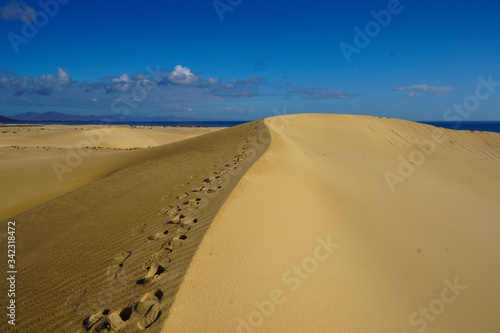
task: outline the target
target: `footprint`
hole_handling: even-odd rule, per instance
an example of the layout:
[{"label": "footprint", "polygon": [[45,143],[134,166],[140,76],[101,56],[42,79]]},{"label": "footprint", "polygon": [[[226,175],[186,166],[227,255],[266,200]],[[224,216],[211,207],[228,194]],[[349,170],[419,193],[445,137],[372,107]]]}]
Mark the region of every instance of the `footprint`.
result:
[{"label": "footprint", "polygon": [[110,311],[111,310],[108,309],[101,311],[85,319],[83,323],[84,328],[89,332],[98,332],[105,329],[109,328],[109,324],[107,316],[110,312]]},{"label": "footprint", "polygon": [[173,189],[174,190],[175,190],[185,187],[190,184],[189,182],[187,183],[175,186]]},{"label": "footprint", "polygon": [[160,216],[167,214],[167,213],[172,207],[173,206],[168,206],[170,207],[162,208],[158,214]]},{"label": "footprint", "polygon": [[168,216],[173,217],[180,214],[178,213],[181,212],[181,208],[178,206],[177,206],[171,210],[167,213]]},{"label": "footprint", "polygon": [[192,218],[182,222],[181,225],[180,229],[177,231],[181,233],[181,234],[190,230],[192,226],[198,222],[198,219],[196,218]]},{"label": "footprint", "polygon": [[185,215],[180,213],[181,214],[178,214],[174,217],[168,222],[166,223],[169,224],[178,224],[182,221],[180,220],[185,217]]},{"label": "footprint", "polygon": [[148,237],[148,241],[152,241],[157,240],[161,238],[166,237],[168,233],[168,230],[166,230],[166,231],[158,233],[155,235],[151,235]]},{"label": "footprint", "polygon": [[167,249],[168,248],[171,250],[173,250],[180,247],[184,242],[187,238],[187,236],[185,235],[180,235],[175,237],[170,241],[168,243]]},{"label": "footprint", "polygon": [[163,273],[165,272],[165,268],[163,266],[156,264],[152,264],[149,268],[148,272],[144,278],[137,281],[136,283],[142,285],[150,282],[157,278]]},{"label": "footprint", "polygon": [[141,300],[136,304],[135,308],[137,313],[142,314],[146,314],[148,311],[154,304],[159,303],[163,296],[163,292],[160,290],[158,290],[154,292],[150,292],[143,296]]},{"label": "footprint", "polygon": [[183,193],[185,194],[182,194],[178,196],[177,195],[177,199],[184,199],[188,197],[190,195],[187,193]]},{"label": "footprint", "polygon": [[196,207],[200,204],[201,198],[195,198],[197,199],[193,199],[188,201],[183,202],[184,207],[185,206],[192,207]]},{"label": "footprint", "polygon": [[122,328],[132,315],[132,307],[128,307],[123,309],[122,309],[115,312],[109,315],[108,319],[108,323],[111,329],[117,331]]},{"label": "footprint", "polygon": [[218,191],[218,190],[222,188],[222,186],[217,186],[219,187],[213,187],[207,190],[207,193],[214,193]]},{"label": "footprint", "polygon": [[155,303],[148,309],[146,313],[137,324],[138,328],[141,329],[145,329],[151,326],[157,319],[161,314],[160,307],[159,303]]},{"label": "footprint", "polygon": [[163,207],[159,214],[160,215],[166,215],[170,217],[174,216],[176,214],[182,210],[178,207],[180,206],[169,206],[165,208],[164,209]]},{"label": "footprint", "polygon": [[214,176],[212,177],[211,177],[204,179],[204,182],[207,183],[211,183],[218,180],[221,177],[219,176]]},{"label": "footprint", "polygon": [[119,272],[122,268],[125,261],[131,256],[131,252],[129,251],[125,251],[121,253],[121,254],[114,258],[115,259],[115,263],[108,268],[108,274],[110,274],[112,278],[116,278]]}]

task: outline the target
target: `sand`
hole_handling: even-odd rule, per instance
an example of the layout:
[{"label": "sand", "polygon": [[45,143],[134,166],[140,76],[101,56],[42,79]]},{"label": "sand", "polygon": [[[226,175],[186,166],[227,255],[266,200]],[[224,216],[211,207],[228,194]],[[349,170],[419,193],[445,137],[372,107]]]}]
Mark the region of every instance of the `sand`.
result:
[{"label": "sand", "polygon": [[[434,127],[405,121],[370,117],[330,115],[300,115],[266,119],[265,123],[271,129],[272,141],[269,149],[241,180],[223,206],[195,255],[164,328],[164,332],[476,332],[497,332],[500,324],[500,285],[498,281],[500,274],[500,134],[443,130],[433,134]],[[416,142],[428,139],[425,160],[401,182],[396,182],[393,193],[385,177],[387,171],[397,174],[399,156],[419,161]],[[441,144],[432,137],[444,138]]]},{"label": "sand", "polygon": [[[304,114],[275,117],[182,140],[174,142],[147,128],[134,139],[118,128],[108,139],[109,144],[82,159],[90,170],[71,181],[74,186],[61,193],[55,180],[48,184],[40,202],[10,219],[17,221],[17,332],[419,332],[496,332],[500,323],[497,310],[500,306],[500,221],[500,134],[481,132],[439,130],[434,127],[401,120],[362,116]],[[51,149],[46,153],[30,144],[30,166],[37,161],[64,159]],[[10,188],[26,177],[12,170]],[[117,151],[113,145],[129,138]],[[7,331],[7,324],[2,320],[0,331]],[[7,235],[1,232],[2,249]],[[152,135],[158,144],[149,144]],[[136,146],[143,149],[125,150]]]},{"label": "sand", "polygon": [[[16,248],[17,291],[16,332],[101,332],[110,331],[131,332],[146,329],[150,332],[159,332],[168,314],[175,295],[197,247],[218,210],[243,174],[266,149],[270,136],[261,137],[261,133],[268,133],[263,123],[251,123],[164,145],[138,150],[142,154],[131,164],[127,161],[119,170],[42,203],[10,219],[16,222],[17,243]],[[108,156],[101,156],[101,160],[89,165],[96,174],[107,168]],[[2,248],[6,252],[7,233],[0,233]],[[0,294],[7,295],[7,283],[0,285]],[[7,331],[8,325],[3,319],[0,324],[0,331]]]},{"label": "sand", "polygon": [[66,125],[2,125],[0,129],[0,183],[2,187],[0,194],[0,220],[8,218],[88,183],[106,176],[147,157],[147,153],[139,149],[171,143],[215,131],[221,128],[193,128],[85,125],[72,126]]}]

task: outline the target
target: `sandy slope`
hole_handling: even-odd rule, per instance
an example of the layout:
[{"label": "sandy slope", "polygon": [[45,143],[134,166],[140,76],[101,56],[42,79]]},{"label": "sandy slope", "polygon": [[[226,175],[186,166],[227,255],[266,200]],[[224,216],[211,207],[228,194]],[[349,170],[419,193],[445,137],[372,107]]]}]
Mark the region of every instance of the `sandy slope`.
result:
[{"label": "sandy slope", "polygon": [[[433,127],[399,120],[357,116],[327,115],[301,115],[266,119],[272,134],[272,145],[243,178],[225,203],[200,246],[181,286],[164,328],[164,332],[467,332],[498,332],[500,300],[500,135],[495,133],[436,131]],[[413,159],[413,166],[401,161]]]},{"label": "sandy slope", "polygon": [[95,146],[107,148],[126,148],[156,146],[181,140],[212,132],[220,128],[198,128],[176,127],[144,126],[113,125],[0,125],[0,147],[11,146],[37,146],[58,147],[63,148],[68,146],[75,147],[81,143],[85,146]]},{"label": "sandy slope", "polygon": [[[148,332],[160,332],[191,259],[215,215],[241,177],[266,149],[270,141],[270,135],[263,123],[255,122],[139,151],[134,164],[127,160],[113,173],[43,203],[12,218],[16,223],[16,332],[136,332],[146,328]],[[102,155],[86,165],[96,174],[109,167],[108,163],[119,163],[113,151]],[[7,221],[3,221],[0,236],[1,251],[7,254]],[[2,305],[6,299],[8,283],[1,283],[0,290]],[[0,332],[10,332],[5,313],[0,323]],[[6,259],[0,265],[2,271],[7,272]],[[89,154],[85,162],[94,156]],[[117,139],[110,136],[109,141]]]},{"label": "sandy slope", "polygon": [[[34,207],[16,216],[17,255],[17,332],[26,332],[334,332],[496,332],[499,325],[500,217],[500,134],[438,130],[430,126],[398,120],[356,116],[328,115],[300,115],[272,118],[183,140],[183,133],[152,133],[143,129],[113,129],[109,136],[92,136],[98,143],[80,149],[79,154],[91,152],[58,182],[51,162],[69,163],[60,139],[77,147],[97,128],[80,130],[25,133],[4,133],[0,174],[16,202],[35,200]],[[6,253],[6,220],[0,234],[1,249]],[[1,320],[0,331],[8,331],[6,320]],[[0,284],[0,295],[6,295],[6,284]],[[153,145],[148,149],[125,150]],[[4,260],[0,268],[7,272]]]},{"label": "sandy slope", "polygon": [[105,176],[148,157],[149,152],[135,149],[158,146],[186,139],[218,130],[218,128],[176,128],[115,126],[81,125],[76,126],[60,125],[46,125],[42,126],[16,125],[14,126],[0,126],[0,183],[2,187],[0,194],[0,220],[8,218],[78,187]]}]

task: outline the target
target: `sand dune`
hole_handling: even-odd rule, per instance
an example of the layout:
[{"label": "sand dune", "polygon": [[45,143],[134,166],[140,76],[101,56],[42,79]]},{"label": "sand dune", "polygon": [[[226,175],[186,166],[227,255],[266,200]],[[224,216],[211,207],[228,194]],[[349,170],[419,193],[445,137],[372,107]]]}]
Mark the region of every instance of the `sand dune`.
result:
[{"label": "sand dune", "polygon": [[[160,331],[190,261],[213,218],[239,179],[267,147],[259,134],[268,132],[262,123],[252,123],[164,145],[138,151],[135,162],[109,175],[54,198],[12,218],[16,221],[17,249],[17,316],[16,332],[134,332],[145,329],[151,332]],[[103,164],[116,157],[103,156],[91,166],[96,174],[109,166]],[[6,234],[2,232],[0,236],[2,247],[6,247]],[[7,323],[2,320],[0,326],[2,332],[7,330]],[[1,284],[0,292],[6,295],[5,284]]]},{"label": "sand dune", "polygon": [[[500,285],[497,280],[500,275],[500,134],[438,130],[429,126],[398,120],[369,117],[332,115],[300,115],[266,119],[265,123],[271,129],[272,141],[270,148],[242,179],[223,206],[195,255],[164,328],[164,332],[478,332],[497,332],[500,325]],[[411,166],[400,161],[412,159]]]},{"label": "sand dune", "polygon": [[149,126],[108,125],[5,125],[0,127],[0,147],[10,146],[53,147],[64,148],[68,146],[75,147],[79,145],[92,147],[113,148],[142,148],[170,143],[212,132],[220,128],[185,128]]},{"label": "sand dune", "polygon": [[148,157],[150,152],[135,149],[158,146],[186,139],[218,130],[217,128],[181,128],[145,127],[84,125],[80,126],[55,125],[33,126],[28,125],[20,126],[0,126],[0,181],[3,190],[0,194],[0,220],[11,217],[76,188],[111,174]]},{"label": "sand dune", "polygon": [[[78,171],[64,175],[72,185],[64,195],[54,180],[53,170],[44,169],[49,161],[64,161],[65,156],[29,143],[32,168],[40,172],[32,181],[45,189],[37,206],[13,217],[17,224],[17,332],[425,332],[496,332],[499,326],[500,226],[500,135],[494,133],[449,131],[401,120],[359,116],[307,114],[275,117],[171,143],[167,137],[140,130],[135,138],[120,128],[111,130],[107,148],[91,149]],[[4,181],[29,187],[29,172],[7,166],[10,159],[4,159]],[[136,144],[148,147],[152,137],[159,145],[148,149],[122,150]],[[41,138],[54,147],[58,145],[56,132]],[[0,241],[5,251],[6,234],[0,230]],[[65,132],[74,146],[81,142]],[[1,320],[0,331],[7,331],[6,323]],[[0,285],[0,293],[5,294],[6,284]]]}]

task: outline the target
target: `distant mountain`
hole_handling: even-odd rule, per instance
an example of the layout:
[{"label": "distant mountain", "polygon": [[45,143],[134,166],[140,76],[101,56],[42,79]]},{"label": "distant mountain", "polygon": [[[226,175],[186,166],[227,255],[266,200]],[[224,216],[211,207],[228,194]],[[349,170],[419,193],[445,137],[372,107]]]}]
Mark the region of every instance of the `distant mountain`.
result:
[{"label": "distant mountain", "polygon": [[5,117],[0,115],[0,122],[13,122],[14,120],[10,118]]},{"label": "distant mountain", "polygon": [[95,121],[97,117],[91,116],[73,115],[56,112],[47,112],[43,113],[33,112],[29,112],[20,114],[13,116],[14,119],[24,121],[56,121],[54,122],[61,121]]},{"label": "distant mountain", "polygon": [[13,119],[21,121],[44,122],[129,122],[152,121],[176,121],[176,116],[156,117],[125,117],[122,115],[106,115],[102,116],[86,115],[75,115],[56,112],[47,112],[43,113],[33,112],[26,112],[28,113],[19,114],[12,117]]}]

